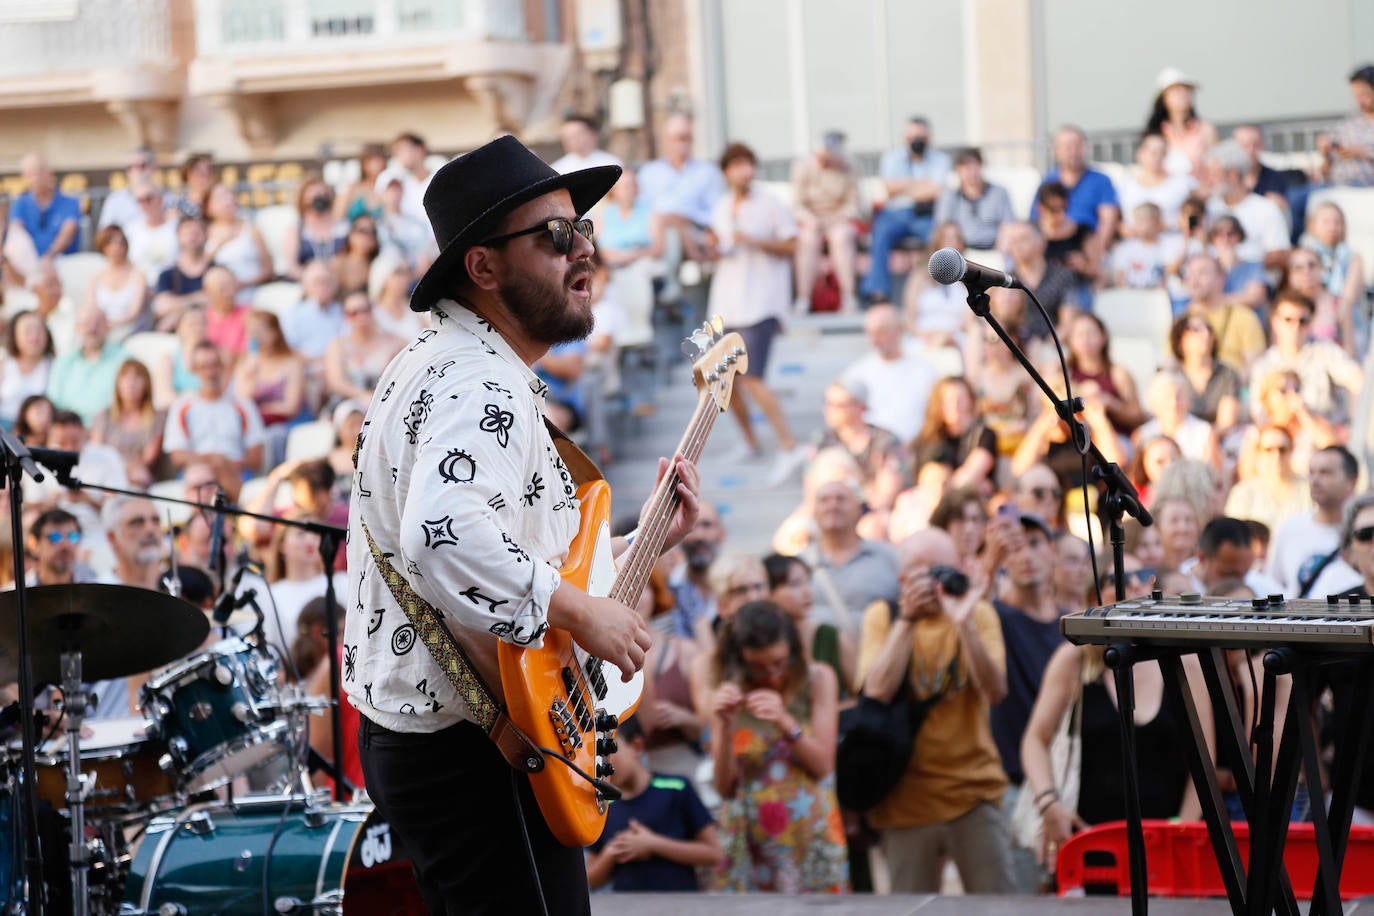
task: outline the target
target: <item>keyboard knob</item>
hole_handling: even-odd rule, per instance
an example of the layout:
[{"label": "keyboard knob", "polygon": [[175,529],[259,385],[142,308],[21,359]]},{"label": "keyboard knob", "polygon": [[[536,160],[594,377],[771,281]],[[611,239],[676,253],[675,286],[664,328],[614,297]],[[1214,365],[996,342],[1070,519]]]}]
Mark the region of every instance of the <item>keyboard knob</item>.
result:
[{"label": "keyboard knob", "polygon": [[1152,590],[1151,595],[1151,600],[1157,602],[1162,602],[1164,599],[1164,593],[1162,589],[1157,588]]},{"label": "keyboard knob", "polygon": [[1268,603],[1266,599],[1261,597],[1255,597],[1251,599],[1251,605],[1254,610],[1263,610],[1267,608]]},{"label": "keyboard knob", "polygon": [[1284,596],[1281,594],[1270,594],[1268,597],[1268,603],[1272,606],[1280,606],[1284,604],[1285,600]]},{"label": "keyboard knob", "polygon": [[1348,604],[1353,607],[1358,606],[1360,602],[1360,596],[1356,594],[1352,594],[1347,597]]},{"label": "keyboard knob", "polygon": [[1196,605],[1202,603],[1202,595],[1195,592],[1184,592],[1179,594],[1179,603],[1187,605]]},{"label": "keyboard knob", "polygon": [[1338,606],[1340,602],[1340,596],[1333,594],[1328,594],[1326,597],[1326,602],[1328,606]]}]

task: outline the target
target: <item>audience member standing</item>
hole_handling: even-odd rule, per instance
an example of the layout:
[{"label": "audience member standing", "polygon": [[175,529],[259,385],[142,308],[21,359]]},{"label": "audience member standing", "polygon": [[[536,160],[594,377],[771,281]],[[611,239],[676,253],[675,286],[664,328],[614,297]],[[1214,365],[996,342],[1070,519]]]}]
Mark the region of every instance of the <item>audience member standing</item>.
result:
[{"label": "audience member standing", "polygon": [[1318,147],[1324,155],[1324,170],[1333,184],[1360,187],[1374,185],[1374,65],[1366,65],[1352,73],[1349,80],[1351,92],[1357,111],[1337,125],[1326,142]]}]

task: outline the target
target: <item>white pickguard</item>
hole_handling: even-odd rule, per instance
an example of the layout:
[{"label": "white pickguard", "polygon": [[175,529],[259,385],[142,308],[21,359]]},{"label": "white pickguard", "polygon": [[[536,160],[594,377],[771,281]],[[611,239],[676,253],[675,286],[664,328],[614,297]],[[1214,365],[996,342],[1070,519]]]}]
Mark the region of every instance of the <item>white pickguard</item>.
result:
[{"label": "white pickguard", "polygon": [[[643,672],[636,672],[629,682],[622,681],[622,674],[619,668],[609,662],[601,661],[601,668],[608,690],[607,695],[596,707],[618,717],[637,703],[643,688]],[[614,584],[617,573],[612,553],[609,524],[603,521],[597,534],[587,589],[588,594],[598,597],[604,597],[609,594]],[[575,652],[579,664],[584,664],[589,655],[578,645]]]}]

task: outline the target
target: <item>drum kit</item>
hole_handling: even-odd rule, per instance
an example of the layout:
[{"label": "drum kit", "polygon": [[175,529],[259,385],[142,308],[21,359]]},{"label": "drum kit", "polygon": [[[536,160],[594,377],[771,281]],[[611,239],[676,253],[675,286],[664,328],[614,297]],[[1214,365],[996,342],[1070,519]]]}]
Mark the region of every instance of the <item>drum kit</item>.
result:
[{"label": "drum kit", "polygon": [[[328,705],[279,682],[280,662],[257,626],[248,636],[231,636],[207,645],[211,623],[203,611],[171,595],[127,586],[79,584],[34,587],[27,590],[28,653],[35,683],[61,685],[63,698],[50,727],[66,733],[37,745],[30,775],[13,747],[0,784],[0,913],[26,913],[31,896],[19,850],[24,821],[18,795],[31,785],[48,817],[64,835],[71,913],[130,916],[193,914],[338,913],[398,914],[424,912],[406,857],[364,796],[353,802],[333,802],[327,790],[312,788],[306,766],[308,717]],[[138,698],[143,717],[86,721],[92,683],[152,671]],[[19,658],[9,628],[0,627],[0,681],[14,682]],[[66,889],[49,884],[49,912],[61,912]],[[0,619],[12,620],[13,600],[0,594]],[[44,858],[62,855],[45,844]]]}]

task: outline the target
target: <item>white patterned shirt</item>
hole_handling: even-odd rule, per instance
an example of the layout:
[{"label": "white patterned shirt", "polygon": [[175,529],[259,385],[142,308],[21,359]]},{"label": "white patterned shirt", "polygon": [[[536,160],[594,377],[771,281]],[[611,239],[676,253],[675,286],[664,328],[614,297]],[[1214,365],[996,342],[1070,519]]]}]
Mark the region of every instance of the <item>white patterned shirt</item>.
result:
[{"label": "white patterned shirt", "polygon": [[349,586],[341,685],[360,713],[379,725],[397,732],[434,732],[473,717],[420,640],[380,576],[361,527],[364,522],[378,546],[421,598],[435,607],[497,697],[501,695],[496,653],[497,639],[535,647],[542,644],[550,598],[560,582],[559,570],[580,521],[572,478],[557,453],[543,421],[545,385],[488,323],[466,308],[446,299],[433,307],[431,325],[385,369],[363,425],[351,500],[348,550]]}]

